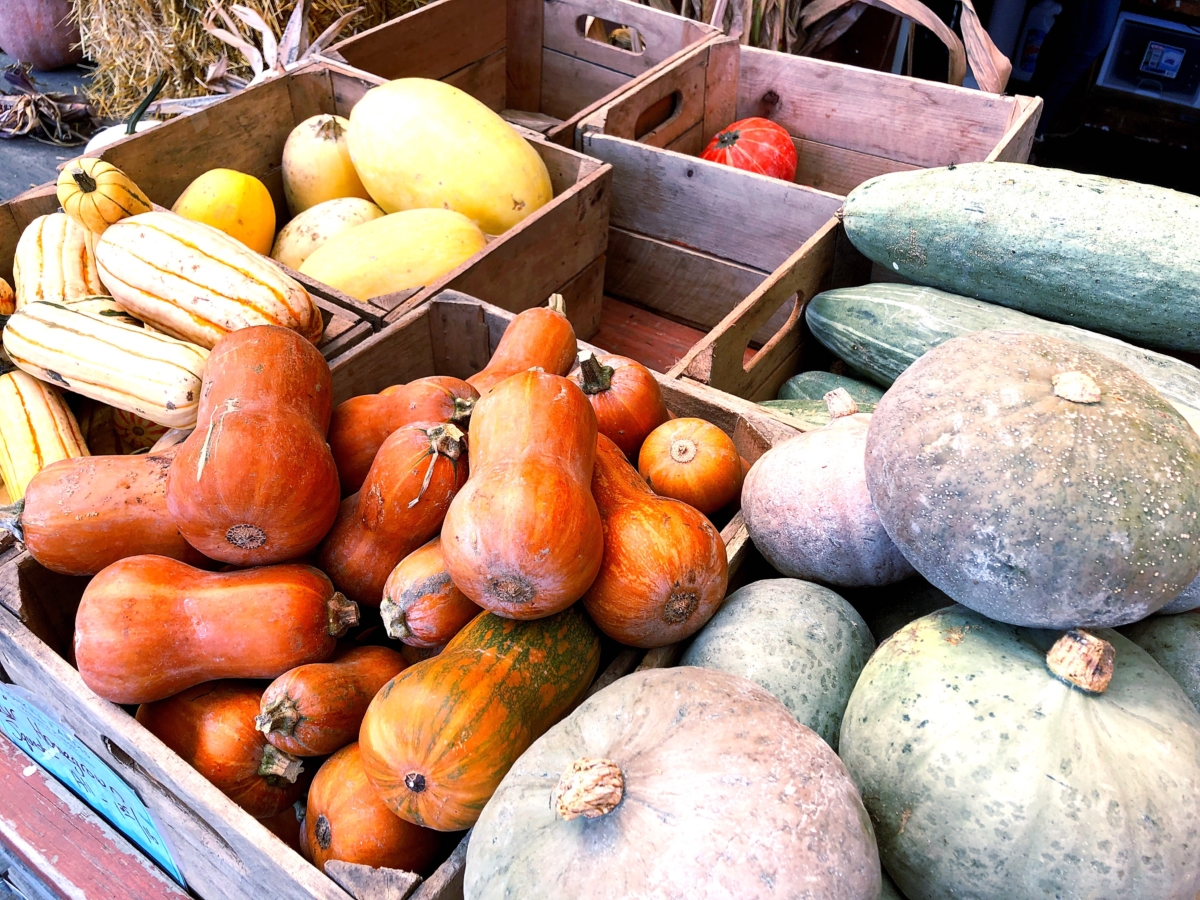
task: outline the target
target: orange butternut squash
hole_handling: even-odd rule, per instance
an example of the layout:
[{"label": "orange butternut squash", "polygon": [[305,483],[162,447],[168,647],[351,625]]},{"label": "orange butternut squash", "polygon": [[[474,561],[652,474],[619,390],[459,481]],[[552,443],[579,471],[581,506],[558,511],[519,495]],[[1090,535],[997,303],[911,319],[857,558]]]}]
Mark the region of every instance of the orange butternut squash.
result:
[{"label": "orange butternut squash", "polygon": [[485,369],[466,379],[482,394],[487,394],[498,384],[512,375],[537,367],[550,374],[567,375],[574,364],[577,351],[576,337],[570,323],[561,311],[552,307],[538,307],[521,312],[510,322]]},{"label": "orange butternut squash", "polygon": [[101,697],[120,704],[155,702],[199,683],[226,678],[273,678],[297,666],[330,658],[338,637],[359,620],[357,606],[338,593],[323,573],[309,566],[294,564],[226,572],[204,572],[167,557],[145,555],[126,558],[103,569],[86,587],[77,613],[74,644],[77,668],[88,686]]},{"label": "orange butternut squash", "polygon": [[379,797],[365,774],[357,741],[338,751],[323,764],[313,780],[309,793],[304,826],[312,863],[323,871],[327,861],[337,860],[379,868],[393,868],[428,875],[442,840],[438,832],[411,823],[393,814]]},{"label": "orange butternut squash", "polygon": [[406,556],[389,575],[384,587],[381,614],[387,635],[411,647],[434,648],[443,646],[482,610],[454,584],[447,570],[439,536]]},{"label": "orange butternut squash", "polygon": [[267,740],[280,749],[297,756],[321,756],[333,753],[356,739],[362,718],[370,702],[381,687],[408,665],[401,654],[387,647],[364,646],[350,649],[326,663],[312,663],[292,669],[274,680],[264,691],[255,723]]},{"label": "orange butternut squash", "polygon": [[465,430],[479,392],[461,379],[443,376],[429,376],[406,384],[389,387],[378,394],[353,397],[334,408],[329,428],[328,441],[337,465],[342,492],[347,495],[359,490],[380,447],[389,435],[401,427],[418,422],[451,423]]},{"label": "orange butternut squash", "polygon": [[315,548],[334,522],[340,498],[336,466],[325,439],[332,410],[332,383],[328,365],[318,351],[296,332],[276,326],[258,326],[235,331],[222,338],[212,350],[205,369],[196,429],[182,444],[168,478],[168,510],[186,540],[209,557],[239,566],[264,565],[297,558]]},{"label": "orange butternut squash", "polygon": [[655,493],[681,501],[708,515],[720,510],[738,498],[746,471],[732,439],[715,425],[697,418],[678,418],[666,422],[648,435],[639,453],[638,469]]},{"label": "orange butternut squash", "polygon": [[381,446],[360,491],[343,501],[335,523],[320,547],[318,564],[342,591],[358,602],[378,607],[388,575],[399,561],[438,533],[452,499],[467,480],[468,464],[464,434],[452,424],[420,423],[398,428]]},{"label": "orange butternut squash", "polygon": [[261,685],[244,681],[219,681],[196,686],[168,699],[141,705],[136,714],[138,722],[251,815],[260,818],[273,817],[287,810],[303,793],[304,783],[298,779],[304,768],[301,761],[273,747],[254,728],[253,719],[262,692]]},{"label": "orange butternut squash", "polygon": [[41,566],[64,575],[93,575],[120,559],[148,553],[172,558],[196,567],[209,561],[185,541],[167,512],[166,496],[167,478],[177,447],[153,454],[96,456],[65,459],[50,464],[31,479],[23,500],[0,512],[0,526],[15,534]]},{"label": "orange butternut squash", "polygon": [[602,522],[590,489],[596,444],[596,417],[580,388],[562,376],[528,370],[505,380],[478,402],[473,418],[470,452],[472,477],[451,504],[442,531],[442,551],[451,577],[462,592],[484,609],[510,618],[531,619],[556,613],[578,600],[597,576],[603,551]]},{"label": "orange butternut squash", "polygon": [[599,433],[611,439],[629,459],[635,460],[645,437],[671,417],[664,403],[661,389],[653,373],[643,365],[631,359],[609,354],[598,356],[589,353],[581,355],[579,366],[568,376],[585,392],[596,414]]},{"label": "orange butternut squash", "polygon": [[369,707],[359,734],[364,769],[385,804],[403,819],[444,832],[469,828],[514,761],[545,731],[578,703],[591,683],[600,659],[598,633],[577,607],[537,621],[521,622],[484,613],[467,625],[438,656],[410,667],[382,688]]}]

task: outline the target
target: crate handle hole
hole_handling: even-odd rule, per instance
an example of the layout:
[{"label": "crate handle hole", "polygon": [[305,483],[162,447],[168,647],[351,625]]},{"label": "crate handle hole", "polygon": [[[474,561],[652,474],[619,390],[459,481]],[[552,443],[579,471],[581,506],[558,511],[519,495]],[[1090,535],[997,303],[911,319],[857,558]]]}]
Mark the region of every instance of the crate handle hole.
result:
[{"label": "crate handle hole", "polygon": [[646,43],[639,30],[632,26],[613,22],[589,15],[580,15],[576,21],[577,31],[585,40],[603,45],[624,53],[637,56],[643,55],[646,50]]},{"label": "crate handle hole", "polygon": [[681,114],[683,105],[683,98],[680,90],[674,92],[647,107],[637,118],[634,129],[634,140],[640,141],[648,135],[672,122]]}]

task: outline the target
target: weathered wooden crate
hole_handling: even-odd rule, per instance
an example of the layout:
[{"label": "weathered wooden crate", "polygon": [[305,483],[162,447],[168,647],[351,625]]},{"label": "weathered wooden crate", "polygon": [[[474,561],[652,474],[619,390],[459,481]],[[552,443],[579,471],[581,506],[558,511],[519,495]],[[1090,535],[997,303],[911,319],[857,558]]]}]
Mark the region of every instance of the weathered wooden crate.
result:
[{"label": "weathered wooden crate", "polygon": [[[381,322],[378,314],[355,302],[326,286],[293,272],[289,273],[303,283],[321,311],[325,328],[319,348],[326,358],[331,360],[355,346],[376,330]],[[56,212],[59,208],[55,185],[51,183],[34,188],[0,204],[0,276],[12,283],[12,268],[16,245],[24,228],[38,216]]]},{"label": "weathered wooden crate", "polygon": [[[129,712],[94,695],[68,661],[75,612],[87,579],[55,575],[41,567],[17,545],[0,554],[0,664],[14,683],[27,689],[58,714],[66,725],[134,788],[158,820],[192,889],[207,900],[269,897],[273,900],[348,900],[348,893],[299,857],[140,726]],[[449,291],[376,334],[332,364],[337,401],[430,374],[465,376],[484,367],[513,314]],[[730,434],[746,460],[753,461],[771,446],[798,433],[757,406],[687,381],[662,378],[660,382],[668,405],[677,415],[705,417]],[[460,897],[464,847],[460,847],[413,895],[420,900],[456,900]],[[620,652],[597,682],[602,685],[638,667],[673,663],[673,649],[645,653],[631,649]],[[722,528],[734,574],[752,552],[740,512]],[[386,895],[357,892],[359,899]]]},{"label": "weathered wooden crate", "polygon": [[[534,138],[531,142],[548,167],[554,192],[551,202],[497,238],[455,270],[428,286],[359,302],[326,285],[301,277],[317,295],[354,313],[378,329],[388,313],[407,301],[406,311],[450,286],[516,311],[545,302],[550,293],[560,290],[567,299],[566,312],[583,336],[590,334],[586,321],[600,300],[597,275],[607,239],[609,167],[567,148]],[[281,164],[283,145],[294,126],[313,115],[328,114],[348,116],[351,108],[378,80],[336,65],[316,62],[225,99],[206,109],[173,120],[147,132],[123,139],[104,150],[102,157],[128,173],[154,202],[170,207],[193,179],[213,167],[227,167],[255,176],[265,183],[274,198],[280,228],[289,219],[282,188]],[[7,245],[7,229],[0,215],[0,247]]]},{"label": "weathered wooden crate", "polygon": [[[686,52],[720,36],[719,29],[625,0],[436,0],[426,6],[333,46],[327,55],[383,79],[419,77],[443,80],[468,92],[515,123],[544,134],[549,140],[570,146],[579,120]],[[632,49],[623,49],[599,37],[623,26],[634,42]]]},{"label": "weathered wooden crate", "polygon": [[[582,121],[576,138],[582,150],[615,165],[612,227],[605,289],[614,295],[630,262],[620,258],[617,230],[628,227],[631,201],[648,208],[678,196],[681,188],[657,188],[645,201],[627,191],[627,161],[633,160],[632,141],[663,150],[676,185],[680,168],[690,179],[709,179],[710,164],[695,158],[714,134],[737,119],[757,115],[769,117],[790,131],[800,159],[795,182],[842,196],[870,177],[889,172],[983,160],[1026,161],[1042,106],[1039,98],[1001,96],[811,59],[743,47],[723,38],[687,53]],[[803,306],[812,295],[813,270],[827,266],[827,286],[842,286],[888,276],[870,265],[850,246],[833,214],[841,203],[833,203],[819,240],[803,246],[795,263],[805,260],[809,271],[746,282],[741,302],[726,306],[715,323],[670,365],[669,374],[688,377],[742,397],[769,400],[785,379],[797,372],[803,338]],[[747,214],[744,206],[723,198],[715,221],[727,236],[737,237],[750,223],[771,221],[782,215],[760,197]],[[676,216],[677,232],[667,240],[695,248],[699,239],[695,220]],[[670,110],[666,120],[645,133],[637,123],[660,117],[654,111]],[[633,296],[634,304],[658,311],[656,304]],[[608,335],[603,331],[595,340],[604,345]],[[695,296],[704,289],[699,283],[691,288]],[[644,218],[644,207],[631,214]]]}]

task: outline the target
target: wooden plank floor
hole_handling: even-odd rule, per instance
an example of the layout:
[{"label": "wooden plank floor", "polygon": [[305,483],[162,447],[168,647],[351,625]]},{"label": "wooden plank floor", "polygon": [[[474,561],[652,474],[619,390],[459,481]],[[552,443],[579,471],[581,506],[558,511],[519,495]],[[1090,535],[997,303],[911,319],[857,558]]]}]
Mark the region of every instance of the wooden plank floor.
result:
[{"label": "wooden plank floor", "polygon": [[10,874],[18,874],[27,879],[32,872],[52,896],[79,900],[185,900],[189,897],[129,842],[0,733],[0,845],[17,863]]},{"label": "wooden plank floor", "polygon": [[[615,354],[636,360],[656,372],[665,373],[705,336],[706,332],[665,318],[647,309],[606,296],[603,300],[600,327],[589,343]],[[747,362],[754,356],[754,350],[748,349],[743,360]]]}]

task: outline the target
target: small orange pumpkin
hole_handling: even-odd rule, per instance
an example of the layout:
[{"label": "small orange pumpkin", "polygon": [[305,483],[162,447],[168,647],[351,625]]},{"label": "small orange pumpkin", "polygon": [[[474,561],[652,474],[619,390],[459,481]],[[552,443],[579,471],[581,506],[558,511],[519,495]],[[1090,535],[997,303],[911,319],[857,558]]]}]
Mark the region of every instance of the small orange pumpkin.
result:
[{"label": "small orange pumpkin", "polygon": [[443,646],[482,610],[455,586],[447,570],[439,536],[410,554],[393,569],[385,584],[381,614],[388,636],[410,646],[429,649]]},{"label": "small orange pumpkin", "polygon": [[731,438],[715,425],[696,418],[671,419],[654,430],[643,443],[638,460],[638,469],[655,493],[681,501],[709,515],[727,506],[739,497],[744,476],[742,461]]},{"label": "small orange pumpkin", "polygon": [[608,354],[599,357],[587,352],[580,357],[579,367],[568,376],[581,387],[596,412],[599,433],[611,439],[630,460],[635,459],[647,435],[670,418],[657,379],[649,369],[632,359]]}]

